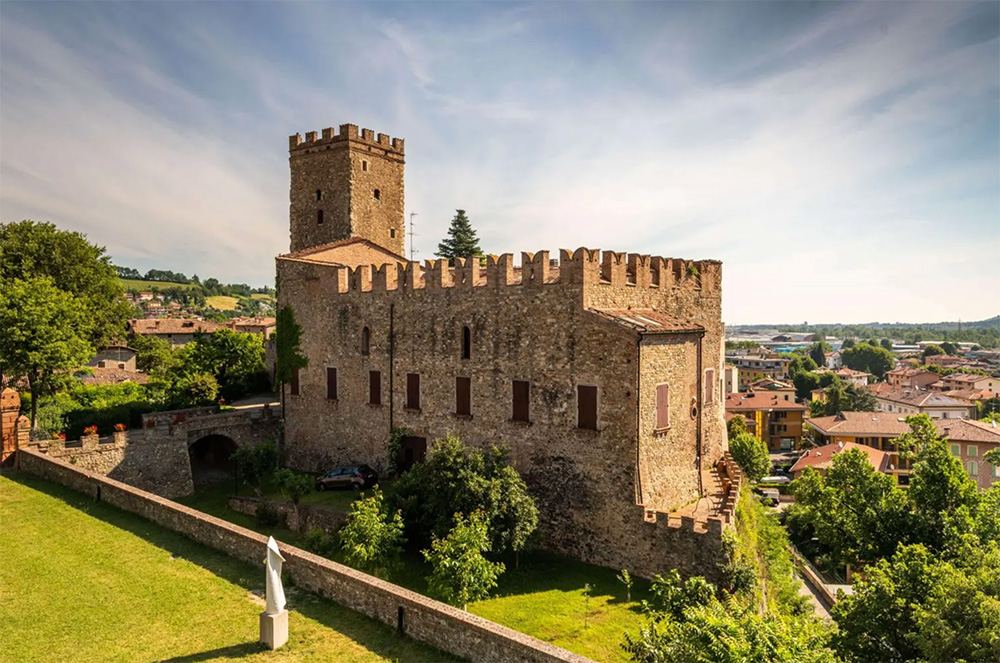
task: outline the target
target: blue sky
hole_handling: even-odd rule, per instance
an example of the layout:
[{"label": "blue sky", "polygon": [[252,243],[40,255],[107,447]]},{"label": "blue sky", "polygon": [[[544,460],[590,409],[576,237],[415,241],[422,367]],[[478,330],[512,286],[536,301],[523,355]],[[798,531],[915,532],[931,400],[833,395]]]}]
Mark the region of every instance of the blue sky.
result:
[{"label": "blue sky", "polygon": [[0,2],[0,219],[51,220],[105,245],[120,265],[170,269],[259,285],[273,280],[273,257],[288,247],[287,135],[350,122],[407,140],[406,209],[417,212],[417,259],[430,259],[456,208],[466,209],[489,253],[584,247],[724,260],[724,318],[727,323],[973,320],[1000,313],[1000,4],[945,3],[431,3],[24,3]]}]

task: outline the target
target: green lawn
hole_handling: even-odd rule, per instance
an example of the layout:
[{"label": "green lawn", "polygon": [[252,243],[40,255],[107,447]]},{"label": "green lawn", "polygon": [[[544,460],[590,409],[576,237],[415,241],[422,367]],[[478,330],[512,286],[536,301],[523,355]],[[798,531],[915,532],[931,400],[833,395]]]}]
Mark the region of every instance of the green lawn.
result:
[{"label": "green lawn", "polygon": [[[521,557],[519,568],[515,568],[514,559],[504,560],[508,567],[491,599],[468,604],[470,612],[598,661],[628,661],[619,645],[625,630],[635,634],[643,620],[637,602],[648,597],[648,583],[638,578],[632,591],[632,603],[626,605],[624,588],[616,578],[616,571],[545,553],[527,553]],[[264,528],[252,517],[231,511],[225,506],[232,486],[219,487],[177,500],[187,505],[294,545],[302,546],[303,537],[282,527]],[[427,578],[431,570],[418,553],[407,553],[400,568],[390,577],[391,581],[420,593],[427,593]],[[303,500],[352,500],[359,495],[351,490],[311,494]],[[593,588],[588,608],[583,589],[588,582]],[[337,554],[331,558],[344,564],[342,556]],[[348,508],[347,503],[340,505],[328,504],[337,508]]]},{"label": "green lawn", "polygon": [[281,651],[265,652],[257,644],[258,614],[262,608],[263,570],[251,567],[151,523],[70,490],[23,474],[0,476],[0,513],[3,519],[0,540],[0,661],[7,663],[69,661],[79,662],[148,661],[184,662],[223,661],[279,662],[308,661],[437,661],[451,658],[397,634],[389,627],[309,593],[288,587],[291,640]]},{"label": "green lawn", "polygon": [[126,290],[132,289],[142,291],[160,291],[172,288],[190,289],[195,286],[192,284],[184,284],[172,282],[136,280],[132,279],[118,279]]}]

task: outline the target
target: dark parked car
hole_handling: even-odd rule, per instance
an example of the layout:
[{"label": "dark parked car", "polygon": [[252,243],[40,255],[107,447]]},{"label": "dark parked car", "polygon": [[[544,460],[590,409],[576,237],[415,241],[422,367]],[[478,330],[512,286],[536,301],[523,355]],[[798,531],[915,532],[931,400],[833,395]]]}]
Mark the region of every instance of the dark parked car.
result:
[{"label": "dark parked car", "polygon": [[375,471],[367,465],[349,467],[342,467],[336,468],[316,479],[316,490],[321,491],[332,489],[346,488],[358,490],[368,488],[378,483],[378,477]]}]

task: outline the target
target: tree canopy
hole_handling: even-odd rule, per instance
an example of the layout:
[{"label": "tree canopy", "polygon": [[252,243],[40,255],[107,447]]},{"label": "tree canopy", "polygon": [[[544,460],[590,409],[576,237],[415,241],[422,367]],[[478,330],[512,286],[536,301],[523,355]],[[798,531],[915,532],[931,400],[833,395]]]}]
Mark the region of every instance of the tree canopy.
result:
[{"label": "tree canopy", "polygon": [[483,255],[476,232],[467,216],[464,210],[459,209],[451,222],[448,232],[448,237],[440,242],[436,255],[451,260],[455,258],[469,258],[478,257]]},{"label": "tree canopy", "polygon": [[880,346],[864,342],[855,345],[847,350],[842,350],[841,355],[844,365],[851,369],[873,374],[881,381],[884,377],[886,372],[892,369],[895,364],[895,358],[891,352]]}]

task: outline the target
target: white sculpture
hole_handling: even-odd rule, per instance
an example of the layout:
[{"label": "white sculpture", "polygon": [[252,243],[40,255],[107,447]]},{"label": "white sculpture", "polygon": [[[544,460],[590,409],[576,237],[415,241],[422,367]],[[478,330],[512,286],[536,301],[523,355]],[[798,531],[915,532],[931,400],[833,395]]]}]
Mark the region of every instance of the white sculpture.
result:
[{"label": "white sculpture", "polygon": [[286,602],[281,580],[282,565],[284,560],[273,537],[269,537],[267,545],[267,557],[264,561],[266,568],[266,614],[276,614],[284,610]]},{"label": "white sculpture", "polygon": [[267,545],[267,557],[264,561],[266,569],[266,610],[260,614],[260,641],[273,650],[278,648],[288,641],[288,612],[285,608],[286,601],[281,581],[281,573],[284,560],[273,537],[269,537]]}]

